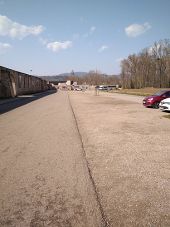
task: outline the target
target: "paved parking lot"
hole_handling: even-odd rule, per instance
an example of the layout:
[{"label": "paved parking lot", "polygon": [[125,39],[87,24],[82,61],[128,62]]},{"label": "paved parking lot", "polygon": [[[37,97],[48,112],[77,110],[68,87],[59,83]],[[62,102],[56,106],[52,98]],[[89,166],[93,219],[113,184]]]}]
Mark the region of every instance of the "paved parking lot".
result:
[{"label": "paved parking lot", "polygon": [[170,149],[169,141],[170,135],[170,120],[162,116],[166,114],[154,109],[147,109],[142,106],[142,97],[105,93],[100,92],[99,96],[95,96],[93,92],[69,91],[61,91],[57,93],[34,99],[22,101],[18,99],[11,108],[5,108],[0,117],[0,225],[4,227],[11,226],[38,227],[42,226],[61,227],[71,226],[78,227],[137,227],[151,227],[170,227],[170,171],[169,167],[170,161],[169,153]]},{"label": "paved parking lot", "polygon": [[71,102],[77,121],[86,153],[87,160],[91,169],[92,173],[103,208],[110,226],[159,226],[166,227],[170,226],[170,154],[170,120],[162,116],[167,114],[155,109],[144,108],[141,103],[142,97],[118,94],[102,93],[95,97],[94,92],[69,92]]}]

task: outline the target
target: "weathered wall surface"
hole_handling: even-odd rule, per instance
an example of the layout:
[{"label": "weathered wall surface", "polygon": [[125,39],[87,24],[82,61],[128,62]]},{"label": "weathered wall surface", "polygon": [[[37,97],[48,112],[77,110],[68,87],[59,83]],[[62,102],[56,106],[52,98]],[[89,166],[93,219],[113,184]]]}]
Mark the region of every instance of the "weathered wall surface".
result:
[{"label": "weathered wall surface", "polygon": [[47,81],[44,80],[40,78],[23,73],[10,69],[0,66],[0,98],[14,97],[18,95],[29,94],[43,91],[48,90],[49,87]]}]

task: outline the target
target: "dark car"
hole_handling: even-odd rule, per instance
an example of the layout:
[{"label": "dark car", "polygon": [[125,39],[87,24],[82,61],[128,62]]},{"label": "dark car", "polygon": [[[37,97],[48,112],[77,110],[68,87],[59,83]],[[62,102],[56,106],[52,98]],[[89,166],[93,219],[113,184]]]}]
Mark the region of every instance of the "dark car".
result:
[{"label": "dark car", "polygon": [[163,90],[159,91],[156,93],[150,96],[144,98],[143,100],[143,104],[146,108],[147,107],[159,108],[159,104],[162,100],[170,97],[170,90]]}]

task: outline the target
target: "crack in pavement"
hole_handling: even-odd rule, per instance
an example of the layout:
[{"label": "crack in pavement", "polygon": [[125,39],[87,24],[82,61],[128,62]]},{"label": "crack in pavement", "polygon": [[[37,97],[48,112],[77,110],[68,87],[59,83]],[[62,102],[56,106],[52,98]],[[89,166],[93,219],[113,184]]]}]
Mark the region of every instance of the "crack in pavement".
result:
[{"label": "crack in pavement", "polygon": [[67,93],[68,94],[68,98],[70,106],[75,122],[78,133],[78,135],[80,139],[82,149],[83,153],[83,156],[85,160],[89,175],[94,191],[96,198],[98,204],[102,219],[103,223],[103,227],[108,227],[110,226],[109,221],[108,221],[105,213],[100,200],[98,191],[94,180],[92,174],[91,169],[90,169],[88,161],[86,157],[86,153],[83,142],[82,136],[80,132],[78,124],[74,110],[72,106],[69,94]]}]

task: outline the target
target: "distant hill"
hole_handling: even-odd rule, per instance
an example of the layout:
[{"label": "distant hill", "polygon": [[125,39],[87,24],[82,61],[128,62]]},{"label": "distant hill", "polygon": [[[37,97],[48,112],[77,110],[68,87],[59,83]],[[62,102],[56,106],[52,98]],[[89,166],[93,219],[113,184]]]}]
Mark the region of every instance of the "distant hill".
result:
[{"label": "distant hill", "polygon": [[[41,78],[48,81],[55,81],[57,82],[62,81],[66,81],[68,77],[69,76],[73,76],[73,74],[71,73],[63,73],[61,74],[56,75],[42,76],[38,76]],[[88,74],[87,72],[74,72],[74,75],[80,77],[82,77]],[[100,74],[106,77],[113,76],[118,77],[116,78],[120,78],[120,75],[114,75]]]},{"label": "distant hill", "polygon": [[[38,76],[41,78],[48,81],[63,81],[67,79],[67,77],[73,75],[70,73],[63,73],[61,74],[49,76]],[[84,72],[74,72],[74,75],[77,76],[81,77],[86,75],[88,73]]]},{"label": "distant hill", "polygon": [[[86,72],[74,72],[75,77],[76,76],[80,76],[78,77],[84,76],[88,73]],[[57,75],[59,76],[67,76],[74,75],[71,73],[63,73],[61,74]]]},{"label": "distant hill", "polygon": [[49,81],[63,81],[67,80],[67,77],[65,76],[59,76],[55,75],[57,76],[39,76],[41,79]]}]

